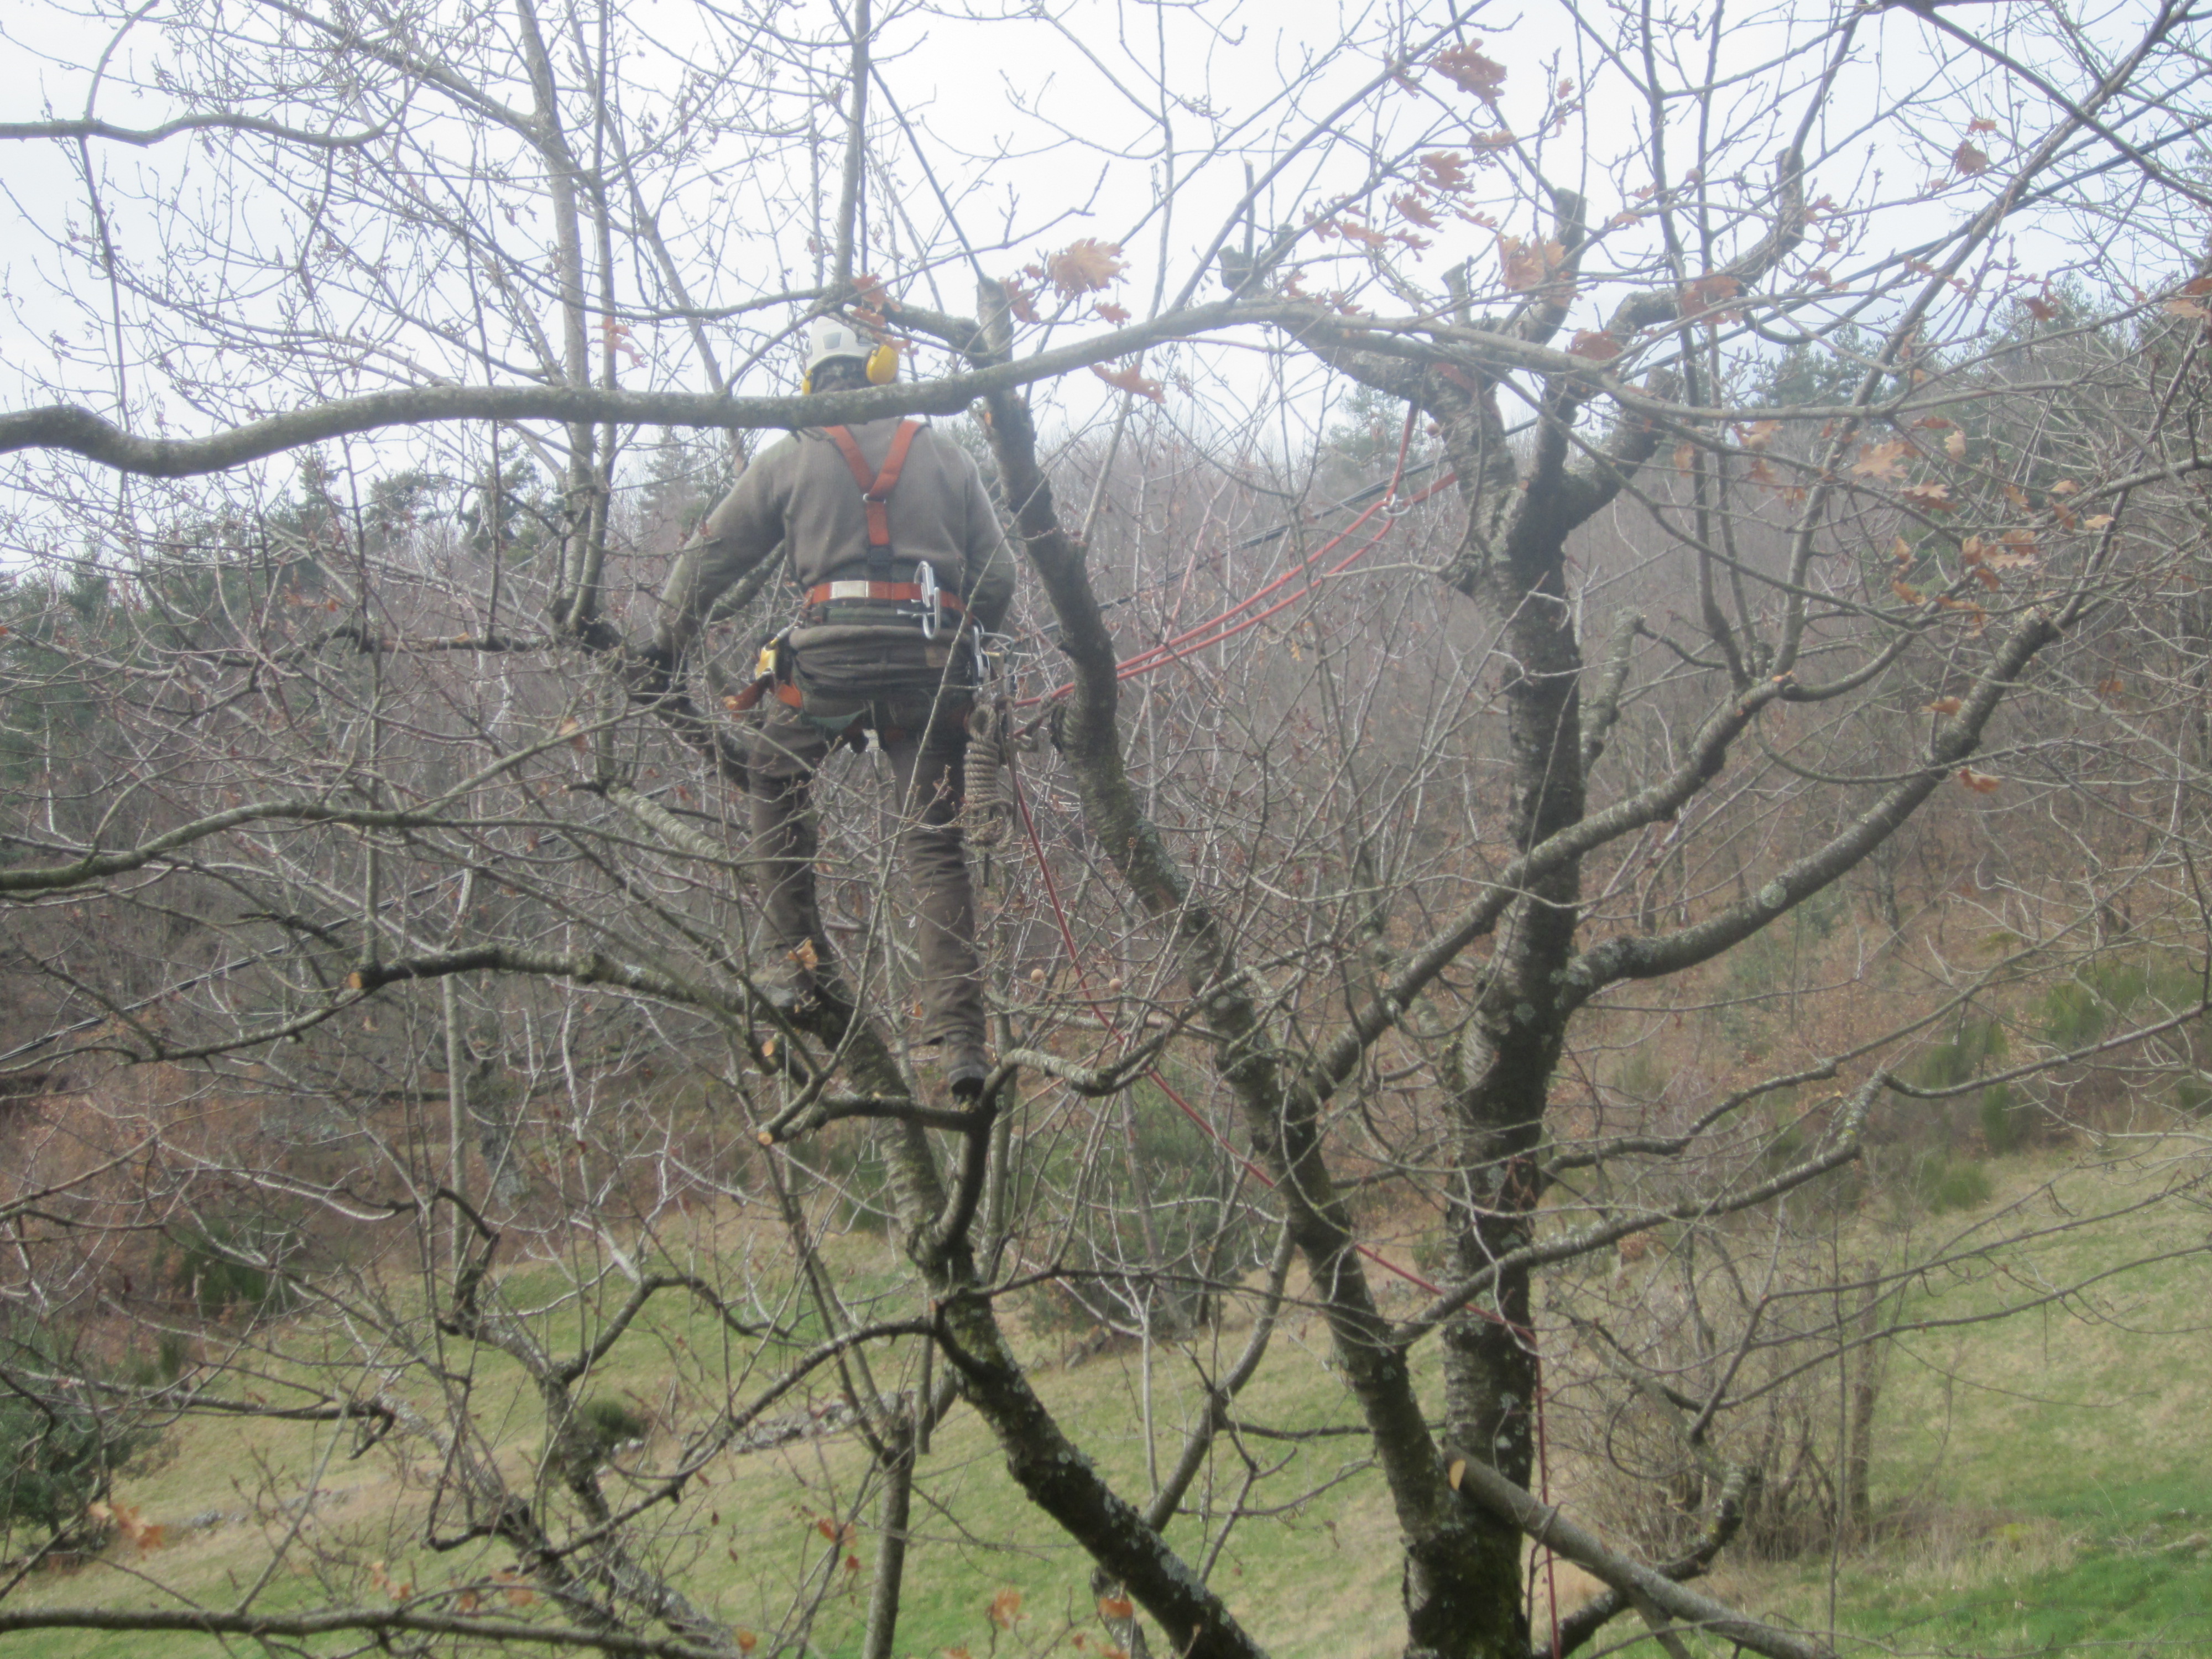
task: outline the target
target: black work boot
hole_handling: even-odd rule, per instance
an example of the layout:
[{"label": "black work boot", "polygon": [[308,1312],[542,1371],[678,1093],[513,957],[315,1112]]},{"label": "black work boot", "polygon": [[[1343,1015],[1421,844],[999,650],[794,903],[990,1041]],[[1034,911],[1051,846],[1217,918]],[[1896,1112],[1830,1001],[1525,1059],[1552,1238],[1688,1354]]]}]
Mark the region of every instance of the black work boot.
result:
[{"label": "black work boot", "polygon": [[972,1103],[981,1097],[993,1066],[987,1052],[980,1042],[962,1042],[948,1044],[949,1057],[945,1069],[949,1092],[956,1102]]}]

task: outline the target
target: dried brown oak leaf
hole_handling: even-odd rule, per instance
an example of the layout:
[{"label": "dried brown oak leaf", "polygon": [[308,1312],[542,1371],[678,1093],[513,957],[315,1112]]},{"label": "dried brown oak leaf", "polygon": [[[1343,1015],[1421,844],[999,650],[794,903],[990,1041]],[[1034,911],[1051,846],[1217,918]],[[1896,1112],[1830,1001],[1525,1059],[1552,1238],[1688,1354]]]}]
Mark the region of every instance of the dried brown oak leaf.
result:
[{"label": "dried brown oak leaf", "polygon": [[1425,182],[1430,187],[1442,191],[1454,192],[1465,189],[1467,182],[1467,162],[1465,158],[1454,152],[1437,150],[1425,153],[1420,159],[1419,167]]},{"label": "dried brown oak leaf", "polygon": [[1565,249],[1559,241],[1538,239],[1524,243],[1517,237],[1500,236],[1498,240],[1504,286],[1509,291],[1525,292],[1545,286],[1556,277],[1565,258]]},{"label": "dried brown oak leaf", "polygon": [[85,1514],[93,1521],[111,1522],[125,1540],[142,1552],[161,1548],[166,1540],[166,1528],[164,1525],[147,1522],[140,1510],[133,1506],[119,1503],[97,1502],[88,1506]]},{"label": "dried brown oak leaf", "polygon": [[1143,397],[1158,404],[1164,404],[1164,389],[1162,383],[1143,375],[1139,362],[1133,362],[1120,368],[1110,371],[1097,365],[1091,365],[1091,372],[1109,385],[1132,394]]},{"label": "dried brown oak leaf", "polygon": [[1501,93],[1508,72],[1505,67],[1479,52],[1480,40],[1440,52],[1430,61],[1431,66],[1459,87],[1487,102],[1494,102]]},{"label": "dried brown oak leaf", "polygon": [[1694,316],[1713,311],[1741,293],[1741,284],[1738,278],[1725,272],[1712,272],[1701,276],[1686,285],[1681,290],[1680,303],[1684,315]]},{"label": "dried brown oak leaf", "polygon": [[1422,193],[1417,190],[1400,193],[1392,198],[1393,206],[1408,221],[1425,228],[1437,228],[1441,222],[1431,209]]},{"label": "dried brown oak leaf", "polygon": [[1127,267],[1120,258],[1121,246],[1085,237],[1048,258],[1045,272],[1062,297],[1069,298],[1103,289],[1116,282]]},{"label": "dried brown oak leaf", "polygon": [[1862,450],[1850,468],[1855,474],[1878,481],[1885,481],[1895,476],[1897,470],[1909,453],[1910,446],[1901,439],[1868,446]]}]

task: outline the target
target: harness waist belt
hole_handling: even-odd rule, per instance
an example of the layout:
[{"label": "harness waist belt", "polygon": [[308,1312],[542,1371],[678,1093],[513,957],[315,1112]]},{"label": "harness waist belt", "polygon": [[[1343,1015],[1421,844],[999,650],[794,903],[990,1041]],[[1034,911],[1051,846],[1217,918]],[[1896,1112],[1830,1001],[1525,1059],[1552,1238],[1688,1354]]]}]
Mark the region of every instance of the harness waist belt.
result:
[{"label": "harness waist belt", "polygon": [[[806,591],[805,599],[808,605],[823,605],[842,601],[920,602],[926,595],[921,584],[857,580],[842,580],[822,583]],[[938,591],[946,610],[965,611],[958,595],[941,589]]]}]

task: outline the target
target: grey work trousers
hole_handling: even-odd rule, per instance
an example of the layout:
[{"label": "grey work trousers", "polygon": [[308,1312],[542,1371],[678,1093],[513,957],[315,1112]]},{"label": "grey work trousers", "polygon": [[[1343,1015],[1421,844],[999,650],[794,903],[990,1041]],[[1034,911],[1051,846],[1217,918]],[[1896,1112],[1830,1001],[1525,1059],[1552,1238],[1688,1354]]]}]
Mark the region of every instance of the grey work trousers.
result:
[{"label": "grey work trousers", "polygon": [[[959,823],[967,741],[963,709],[948,713],[941,705],[933,717],[924,710],[915,729],[878,737],[894,772],[899,808],[901,860],[915,901],[924,1020],[922,1043],[984,1047],[986,1002],[975,939],[975,899]],[[807,799],[811,779],[836,738],[795,708],[770,700],[748,732],[747,757],[755,865],[763,884],[769,942],[778,952],[796,952],[804,940],[826,953],[814,878],[818,836]]]}]

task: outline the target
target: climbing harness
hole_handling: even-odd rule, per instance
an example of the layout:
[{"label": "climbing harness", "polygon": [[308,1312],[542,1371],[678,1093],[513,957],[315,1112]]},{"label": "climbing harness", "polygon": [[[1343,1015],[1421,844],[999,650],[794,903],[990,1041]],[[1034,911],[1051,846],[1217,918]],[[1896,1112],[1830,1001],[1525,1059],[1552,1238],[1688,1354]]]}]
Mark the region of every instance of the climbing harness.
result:
[{"label": "climbing harness", "polygon": [[[846,624],[881,625],[886,617],[879,607],[887,603],[896,607],[890,614],[893,620],[918,620],[924,639],[936,639],[948,613],[964,617],[966,608],[959,598],[939,586],[931,563],[917,561],[915,583],[866,580],[831,580],[806,590],[805,626]],[[877,607],[860,611],[856,605]]]},{"label": "climbing harness", "polygon": [[[958,595],[941,588],[933,568],[927,561],[900,561],[894,553],[887,504],[897,485],[915,436],[925,428],[911,419],[900,422],[882,467],[872,472],[852,432],[844,426],[826,427],[823,433],[837,447],[861,493],[866,509],[868,542],[865,580],[831,580],[808,589],[802,624],[807,626],[917,622],[924,639],[936,639],[950,615],[965,617],[965,607]],[[903,583],[892,579],[898,562],[910,563],[914,580]]]},{"label": "climbing harness", "polygon": [[869,550],[867,562],[872,579],[888,580],[893,558],[887,511],[888,501],[897,483],[915,437],[922,429],[920,422],[909,419],[900,422],[881,470],[872,474],[852,431],[842,426],[830,426],[823,430],[840,451],[862,493],[866,509]]},{"label": "climbing harness", "polygon": [[[888,741],[941,721],[964,721],[981,678],[981,647],[963,598],[943,586],[929,561],[900,559],[893,547],[888,507],[922,423],[904,419],[898,424],[882,467],[872,471],[849,428],[828,426],[823,434],[837,448],[861,494],[866,516],[867,548],[859,577],[837,574],[805,589],[799,620],[763,645],[753,682],[726,703],[732,712],[744,713],[769,695],[801,714],[836,739],[860,744],[870,729]],[[811,672],[791,646],[792,628],[915,626],[925,641],[938,642],[950,623],[953,635],[949,651],[963,653],[956,665],[950,654],[932,659],[943,672],[908,671],[883,682],[865,675],[848,679]],[[903,563],[912,580],[894,580]]]}]

